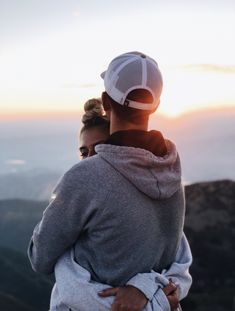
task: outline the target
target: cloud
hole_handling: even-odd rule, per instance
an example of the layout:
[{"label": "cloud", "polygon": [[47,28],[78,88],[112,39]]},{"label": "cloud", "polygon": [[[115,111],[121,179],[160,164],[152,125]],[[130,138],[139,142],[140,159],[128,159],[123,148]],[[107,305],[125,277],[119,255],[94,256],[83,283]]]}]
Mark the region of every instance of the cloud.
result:
[{"label": "cloud", "polygon": [[82,84],[78,87],[83,88],[93,88],[97,86],[97,84],[93,83],[88,83],[86,84]]},{"label": "cloud", "polygon": [[97,84],[93,83],[88,83],[82,84],[70,82],[66,83],[63,83],[62,86],[64,88],[93,88],[97,86]]},{"label": "cloud", "polygon": [[184,68],[182,69],[191,70],[208,71],[213,72],[229,74],[235,74],[235,65],[225,65],[207,64],[191,64],[182,66]]},{"label": "cloud", "polygon": [[9,159],[11,160],[7,160],[5,163],[9,165],[18,166],[22,166],[26,164],[26,161],[25,160],[17,159]]},{"label": "cloud", "polygon": [[80,12],[77,10],[75,11],[73,11],[72,14],[74,17],[79,17],[80,16]]}]

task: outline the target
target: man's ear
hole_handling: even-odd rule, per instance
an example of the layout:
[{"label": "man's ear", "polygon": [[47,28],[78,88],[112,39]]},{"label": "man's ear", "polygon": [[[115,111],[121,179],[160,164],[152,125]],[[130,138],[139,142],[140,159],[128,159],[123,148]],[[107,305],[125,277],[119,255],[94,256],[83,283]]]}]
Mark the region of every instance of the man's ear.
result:
[{"label": "man's ear", "polygon": [[103,92],[101,97],[102,99],[103,107],[106,112],[111,110],[111,107],[110,103],[109,98],[106,92]]}]

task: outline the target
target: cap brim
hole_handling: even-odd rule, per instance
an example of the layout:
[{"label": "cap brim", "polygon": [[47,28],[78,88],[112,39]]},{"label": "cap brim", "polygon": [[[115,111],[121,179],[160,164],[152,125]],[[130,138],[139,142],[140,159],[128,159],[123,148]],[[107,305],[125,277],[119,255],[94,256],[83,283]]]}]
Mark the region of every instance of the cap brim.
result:
[{"label": "cap brim", "polygon": [[100,75],[102,79],[104,79],[106,71],[105,71],[100,74]]}]

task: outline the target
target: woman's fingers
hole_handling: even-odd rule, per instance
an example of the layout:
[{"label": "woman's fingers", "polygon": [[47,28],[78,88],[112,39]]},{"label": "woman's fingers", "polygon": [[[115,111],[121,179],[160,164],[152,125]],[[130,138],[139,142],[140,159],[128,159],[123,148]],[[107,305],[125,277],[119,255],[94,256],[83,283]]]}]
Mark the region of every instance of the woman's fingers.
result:
[{"label": "woman's fingers", "polygon": [[179,306],[179,301],[177,296],[175,292],[174,294],[170,295],[167,296],[167,298],[171,307],[171,310],[176,310]]},{"label": "woman's fingers", "polygon": [[169,284],[162,289],[166,296],[170,295],[171,294],[177,290],[177,288],[175,284],[171,282]]},{"label": "woman's fingers", "polygon": [[120,288],[117,287],[113,288],[109,288],[105,289],[102,291],[98,292],[98,295],[101,297],[103,297],[116,296],[117,293],[119,289]]}]

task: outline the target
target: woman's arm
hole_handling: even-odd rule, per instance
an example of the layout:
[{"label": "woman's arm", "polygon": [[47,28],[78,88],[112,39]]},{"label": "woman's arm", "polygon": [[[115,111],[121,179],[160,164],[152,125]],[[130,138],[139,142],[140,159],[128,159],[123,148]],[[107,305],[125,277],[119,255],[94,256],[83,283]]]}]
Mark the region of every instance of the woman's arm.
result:
[{"label": "woman's arm", "polygon": [[137,288],[142,291],[151,303],[153,308],[152,310],[156,310],[155,308],[159,307],[159,303],[163,310],[170,310],[169,302],[167,298],[162,289],[163,287],[168,285],[170,278],[177,287],[178,289],[178,293],[179,301],[186,297],[191,286],[192,282],[192,278],[189,272],[189,268],[192,263],[192,256],[189,244],[185,235],[183,234],[176,256],[174,261],[168,270],[163,270],[161,274],[155,272],[138,274],[131,279],[127,284],[131,285]]},{"label": "woman's arm", "polygon": [[[106,298],[102,298],[98,296],[98,292],[102,292],[111,286],[91,281],[90,273],[75,262],[74,258],[73,249],[62,256],[58,261],[55,267],[56,285],[56,289],[52,295],[51,300],[51,305],[56,305],[58,301],[61,301],[72,309],[80,308],[85,311],[89,311],[95,309],[102,311],[110,311],[115,300],[115,296],[111,296]],[[144,309],[144,311],[165,311],[170,310],[170,305],[167,298],[162,289],[162,288],[168,284],[170,278],[178,286],[180,299],[185,297],[191,285],[192,280],[188,270],[192,260],[191,252],[185,235],[183,235],[178,251],[176,255],[175,261],[167,271],[165,270],[160,274],[153,271],[150,273],[140,273],[128,281],[127,285],[135,287],[143,293],[148,299],[147,304]],[[127,295],[124,298],[123,304],[129,303]],[[131,302],[133,303],[133,297]]]}]

